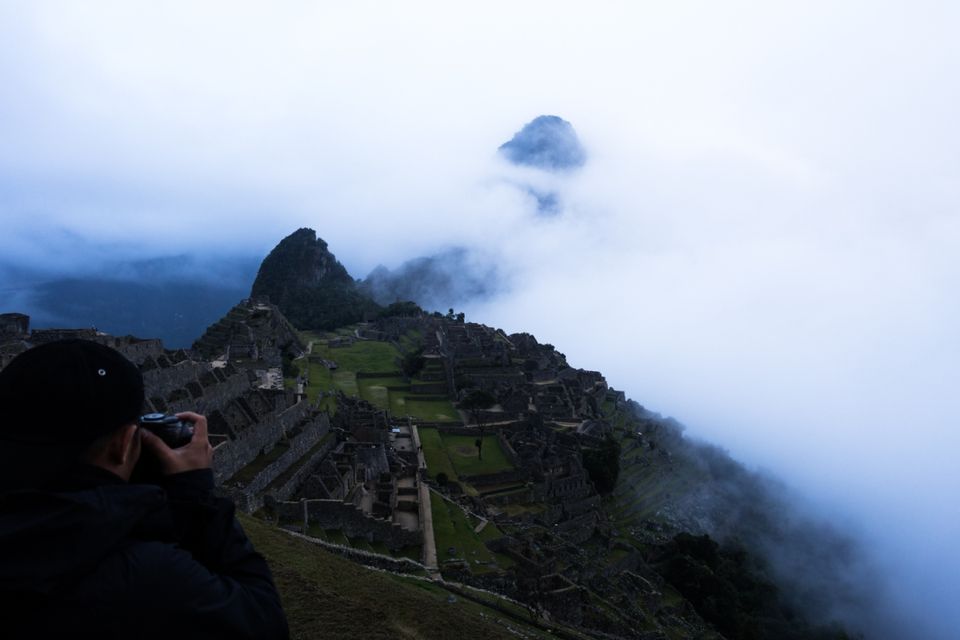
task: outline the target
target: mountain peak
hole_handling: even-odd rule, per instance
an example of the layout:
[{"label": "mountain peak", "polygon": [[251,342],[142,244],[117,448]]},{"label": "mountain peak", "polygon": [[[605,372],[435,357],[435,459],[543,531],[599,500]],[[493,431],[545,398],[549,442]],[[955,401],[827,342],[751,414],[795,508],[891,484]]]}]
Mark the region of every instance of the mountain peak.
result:
[{"label": "mountain peak", "polygon": [[282,240],[263,261],[251,291],[252,298],[269,298],[296,327],[303,329],[323,329],[359,321],[366,311],[376,308],[375,304],[359,292],[353,279],[344,267],[328,249],[328,245],[313,229],[301,228]]},{"label": "mountain peak", "polygon": [[512,163],[518,165],[530,166],[550,171],[572,170],[583,166],[586,161],[586,153],[573,127],[568,121],[553,115],[541,115],[528,123],[507,142],[499,147],[499,151]]},{"label": "mountain peak", "polygon": [[352,279],[346,269],[328,249],[327,243],[310,228],[300,228],[282,240],[263,261],[252,291],[253,296],[264,295],[270,292],[258,290],[265,286],[265,279],[272,275],[278,275],[289,281],[299,281],[307,284],[316,285],[333,282],[352,283]]}]

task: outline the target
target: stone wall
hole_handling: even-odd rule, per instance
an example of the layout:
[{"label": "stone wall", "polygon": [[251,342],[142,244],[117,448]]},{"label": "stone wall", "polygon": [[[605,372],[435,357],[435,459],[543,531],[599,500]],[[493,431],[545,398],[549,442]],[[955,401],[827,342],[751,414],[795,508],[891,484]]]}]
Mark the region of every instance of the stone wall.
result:
[{"label": "stone wall", "polygon": [[424,572],[428,569],[422,564],[411,559],[403,557],[395,558],[325,541],[306,535],[287,530],[288,534],[298,537],[326,550],[368,567],[399,573],[419,573]]},{"label": "stone wall", "polygon": [[468,483],[478,488],[489,485],[505,484],[515,482],[522,482],[527,480],[527,473],[521,469],[516,469],[496,473],[479,475],[459,475],[461,481]]},{"label": "stone wall", "polygon": [[36,345],[44,344],[49,342],[66,339],[84,339],[97,341],[98,335],[97,329],[89,328],[82,329],[34,329],[31,334],[30,338],[30,342]]},{"label": "stone wall", "polygon": [[555,574],[541,578],[540,597],[542,606],[556,618],[575,625],[580,624],[583,620],[583,605],[588,602],[585,590],[571,582],[561,575]]},{"label": "stone wall", "polygon": [[29,316],[18,313],[5,313],[0,315],[0,341],[22,339],[26,338],[29,332],[29,324],[30,320]]},{"label": "stone wall", "polygon": [[464,411],[463,414],[468,420],[470,424],[477,424],[477,416],[480,420],[484,425],[489,425],[493,423],[512,422],[516,422],[522,417],[520,412],[500,411],[486,411],[481,411],[476,415],[471,411]]},{"label": "stone wall", "polygon": [[337,446],[337,441],[335,437],[330,437],[317,451],[310,455],[308,459],[304,460],[294,474],[279,487],[269,492],[272,497],[279,501],[284,501],[289,499],[297,490],[304,480],[317,466],[329,452]]},{"label": "stone wall", "polygon": [[520,459],[502,430],[498,428],[497,433],[498,442],[507,460],[516,468],[521,468],[522,465]]},{"label": "stone wall", "polygon": [[414,385],[411,389],[411,393],[415,399],[416,394],[440,396],[447,399],[448,389],[448,385],[443,381],[437,382],[429,382],[425,383],[419,382]]},{"label": "stone wall", "polygon": [[[324,529],[339,530],[351,538],[363,538],[371,542],[382,542],[392,549],[400,549],[404,547],[421,545],[423,541],[422,531],[412,531],[404,529],[398,525],[389,521],[372,518],[352,504],[337,500],[304,500],[300,503],[303,510],[303,517],[308,526],[316,525]],[[298,503],[279,503],[283,505]]]},{"label": "stone wall", "polygon": [[531,503],[536,501],[536,495],[533,489],[528,487],[520,490],[507,493],[484,496],[484,501],[490,504],[501,506],[513,504]]},{"label": "stone wall", "polygon": [[246,486],[241,489],[242,499],[237,502],[245,512],[251,513],[262,507],[263,503],[262,492],[284,472],[303,458],[329,431],[329,420],[326,413],[320,414],[306,425],[299,434],[290,440],[288,450],[258,473]]},{"label": "stone wall", "polygon": [[28,347],[27,343],[23,341],[15,341],[13,342],[9,342],[0,346],[0,369],[5,367],[18,355],[24,351],[26,351]]},{"label": "stone wall", "polygon": [[436,426],[439,433],[444,434],[477,437],[479,434],[479,430],[475,427],[453,426],[448,426],[443,423],[421,423],[420,426],[422,428],[426,426]]},{"label": "stone wall", "polygon": [[[479,427],[473,426],[451,425],[451,423],[430,422],[421,422],[417,423],[420,428],[436,428],[440,434],[444,434],[477,437],[479,434]],[[497,434],[499,439],[501,432],[508,431],[524,426],[526,422],[520,421],[515,421],[508,424],[498,424],[494,426],[485,426],[484,431],[485,435],[492,435]]]},{"label": "stone wall", "polygon": [[556,531],[562,535],[570,542],[577,544],[585,542],[593,536],[598,520],[597,513],[592,511],[579,517],[560,522],[556,526]]},{"label": "stone wall", "polygon": [[589,511],[594,511],[600,508],[601,504],[601,498],[597,493],[580,500],[568,500],[563,503],[565,514],[569,517],[577,517]]},{"label": "stone wall", "polygon": [[591,488],[585,474],[576,474],[565,477],[548,479],[545,484],[546,493],[547,497],[554,498],[577,497],[582,497],[589,494]]},{"label": "stone wall", "polygon": [[[474,573],[465,561],[444,563],[442,574],[446,583],[445,588],[459,593],[464,597],[476,600],[476,593],[458,587],[458,585],[468,585],[475,588],[492,592],[511,600],[518,596],[515,576],[511,573],[492,572],[488,573]],[[484,605],[502,611],[496,600],[483,599]],[[525,606],[518,602],[514,601],[515,606]]]},{"label": "stone wall", "polygon": [[175,365],[164,367],[156,366],[142,371],[147,397],[155,397],[166,398],[173,390],[184,387],[188,382],[196,381],[198,377],[211,368],[208,364],[191,361],[184,361]]},{"label": "stone wall", "polygon": [[217,482],[222,483],[227,480],[262,453],[270,448],[303,419],[309,410],[309,404],[304,400],[291,407],[269,416],[254,426],[241,432],[233,439],[219,447],[214,453],[214,469]]},{"label": "stone wall", "polygon": [[119,337],[99,332],[94,328],[83,328],[81,329],[35,329],[30,335],[29,341],[36,345],[64,339],[82,339],[94,341],[108,346],[117,350],[134,363],[139,365],[146,357],[161,355],[164,351],[162,343],[159,339],[143,339],[130,336],[123,336]]},{"label": "stone wall", "polygon": [[139,339],[130,337],[128,338],[118,338],[112,346],[122,353],[126,357],[133,362],[138,365],[149,357],[155,357],[164,353],[164,349],[160,339]]}]

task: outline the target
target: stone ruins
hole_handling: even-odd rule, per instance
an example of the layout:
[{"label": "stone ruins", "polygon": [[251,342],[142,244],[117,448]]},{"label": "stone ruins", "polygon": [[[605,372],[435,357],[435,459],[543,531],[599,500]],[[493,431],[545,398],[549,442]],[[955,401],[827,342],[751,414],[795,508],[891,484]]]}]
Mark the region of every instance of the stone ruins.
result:
[{"label": "stone ruins", "polygon": [[[438,422],[394,413],[335,389],[308,400],[306,374],[291,373],[291,364],[304,359],[311,349],[275,306],[264,300],[244,300],[208,329],[189,350],[168,350],[157,340],[110,336],[92,329],[29,330],[29,318],[20,314],[0,314],[0,366],[31,345],[66,337],[83,337],[115,347],[141,368],[147,386],[146,412],[197,411],[208,416],[218,486],[245,511],[259,514],[300,533],[326,536],[326,547],[367,564],[400,571],[424,570],[430,575],[490,589],[525,603],[535,613],[585,627],[636,638],[629,620],[637,606],[624,604],[623,616],[602,611],[588,592],[649,604],[659,597],[658,577],[642,574],[637,550],[620,542],[584,465],[583,450],[599,447],[614,430],[613,414],[626,406],[623,393],[610,389],[601,373],[569,367],[563,354],[527,334],[514,334],[451,317],[385,318],[325,338],[332,355],[320,361],[328,371],[337,371],[336,351],[366,340],[400,345],[405,336],[418,335],[425,365],[409,386],[411,397],[457,403],[476,390],[488,391],[497,403],[480,412],[459,411],[452,419]],[[490,436],[502,455],[501,469],[465,471],[442,482],[428,463],[420,433],[429,430],[438,439]],[[433,527],[434,501],[471,518],[471,527],[495,531],[482,542],[499,564],[495,570],[454,548],[437,548]],[[364,552],[352,547],[365,540]]]}]

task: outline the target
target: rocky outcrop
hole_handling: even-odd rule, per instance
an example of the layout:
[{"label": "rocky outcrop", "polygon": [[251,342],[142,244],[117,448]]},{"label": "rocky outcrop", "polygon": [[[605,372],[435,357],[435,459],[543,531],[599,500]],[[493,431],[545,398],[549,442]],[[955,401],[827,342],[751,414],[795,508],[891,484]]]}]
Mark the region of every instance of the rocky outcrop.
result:
[{"label": "rocky outcrop", "polygon": [[586,161],[586,153],[570,123],[557,116],[543,115],[528,123],[507,142],[500,146],[499,151],[511,163],[552,171],[572,170],[583,166]]},{"label": "rocky outcrop", "polygon": [[263,261],[251,291],[251,298],[266,300],[276,305],[295,326],[301,329],[330,329],[360,321],[366,314],[376,310],[379,306],[359,291],[356,284],[345,268],[328,249],[326,244],[312,229],[301,228],[280,242]]},{"label": "rocky outcrop", "polygon": [[210,326],[194,344],[193,349],[208,359],[223,356],[229,360],[245,359],[263,361],[266,367],[280,367],[284,357],[291,359],[300,356],[305,348],[293,326],[280,311],[277,306],[264,301],[247,299],[238,304],[216,323]]}]

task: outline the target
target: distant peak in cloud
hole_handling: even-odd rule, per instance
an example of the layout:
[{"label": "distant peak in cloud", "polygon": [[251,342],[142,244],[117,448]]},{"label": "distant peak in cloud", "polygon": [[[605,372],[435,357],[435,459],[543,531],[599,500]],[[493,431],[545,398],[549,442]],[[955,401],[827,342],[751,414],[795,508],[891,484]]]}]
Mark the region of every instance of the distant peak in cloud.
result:
[{"label": "distant peak in cloud", "polygon": [[381,265],[374,269],[362,283],[361,290],[383,306],[398,301],[413,300],[425,309],[443,310],[452,307],[458,307],[469,302],[486,299],[504,290],[505,280],[494,262],[479,252],[463,247],[454,247],[433,255],[409,260],[392,271]]},{"label": "distant peak in cloud", "polygon": [[507,142],[499,147],[499,151],[513,164],[530,166],[551,171],[577,169],[586,163],[586,153],[572,125],[561,117],[550,115],[541,115],[528,123]]}]

